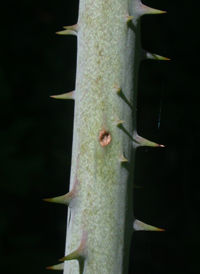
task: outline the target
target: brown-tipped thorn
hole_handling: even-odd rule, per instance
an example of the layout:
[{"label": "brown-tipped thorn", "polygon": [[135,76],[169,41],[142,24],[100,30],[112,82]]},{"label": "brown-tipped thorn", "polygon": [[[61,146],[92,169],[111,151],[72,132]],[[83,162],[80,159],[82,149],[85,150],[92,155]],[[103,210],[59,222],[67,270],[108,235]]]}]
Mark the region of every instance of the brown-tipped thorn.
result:
[{"label": "brown-tipped thorn", "polygon": [[138,135],[136,131],[135,131],[133,135],[133,146],[136,147],[142,146],[155,147],[165,147],[164,145],[155,143],[155,142],[150,141]]},{"label": "brown-tipped thorn", "polygon": [[152,8],[145,5],[141,3],[140,2],[140,6],[139,11],[140,15],[151,14],[162,14],[167,12],[165,11],[164,11]]},{"label": "brown-tipped thorn", "polygon": [[61,35],[77,35],[77,32],[73,30],[67,29],[65,30],[64,30],[56,32],[56,34]]},{"label": "brown-tipped thorn", "polygon": [[165,147],[165,145],[158,144],[157,147]]},{"label": "brown-tipped thorn", "polygon": [[87,236],[85,231],[83,229],[82,234],[82,236],[80,245],[79,246],[76,250],[64,257],[58,260],[61,261],[76,260],[81,261],[85,259],[86,257],[87,250],[86,249],[86,244]]},{"label": "brown-tipped thorn", "polygon": [[76,192],[75,189],[72,189],[71,191],[64,195],[52,198],[43,199],[44,201],[49,202],[63,204],[69,206],[70,206],[70,205],[72,201],[75,197],[76,196]]},{"label": "brown-tipped thorn", "polygon": [[64,263],[62,263],[48,267],[46,267],[46,269],[51,270],[64,270]]},{"label": "brown-tipped thorn", "polygon": [[75,91],[71,91],[73,92],[70,92],[58,95],[54,95],[50,96],[51,98],[58,99],[75,99]]},{"label": "brown-tipped thorn", "polygon": [[133,225],[134,232],[135,231],[165,231],[164,229],[158,228],[147,224],[140,221],[136,219],[135,218]]},{"label": "brown-tipped thorn", "polygon": [[170,59],[166,57],[161,56],[153,53],[147,52],[146,50],[142,50],[142,60],[149,59],[156,60],[165,61],[169,61]]}]

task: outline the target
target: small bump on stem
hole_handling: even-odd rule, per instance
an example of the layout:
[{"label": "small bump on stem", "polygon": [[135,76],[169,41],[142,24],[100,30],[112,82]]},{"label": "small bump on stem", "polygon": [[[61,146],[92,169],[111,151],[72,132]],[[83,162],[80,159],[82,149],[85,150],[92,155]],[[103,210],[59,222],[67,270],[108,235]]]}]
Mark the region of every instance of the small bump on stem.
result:
[{"label": "small bump on stem", "polygon": [[125,155],[121,154],[120,153],[119,160],[121,163],[125,162],[129,162],[128,161],[124,156]]},{"label": "small bump on stem", "polygon": [[127,14],[125,16],[125,20],[128,25],[132,20],[134,17]]},{"label": "small bump on stem", "polygon": [[117,94],[119,95],[121,91],[121,87],[120,86],[116,84],[116,85],[113,86],[114,89]]},{"label": "small bump on stem", "polygon": [[126,121],[122,120],[121,120],[117,118],[115,120],[116,126],[119,126]]}]

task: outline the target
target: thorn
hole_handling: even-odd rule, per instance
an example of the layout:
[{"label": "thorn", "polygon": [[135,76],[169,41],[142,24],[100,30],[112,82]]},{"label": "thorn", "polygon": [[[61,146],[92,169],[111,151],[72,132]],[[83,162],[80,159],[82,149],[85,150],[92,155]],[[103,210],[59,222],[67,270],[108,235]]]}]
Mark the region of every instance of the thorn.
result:
[{"label": "thorn", "polygon": [[65,195],[52,198],[43,199],[44,201],[49,202],[63,204],[69,206],[70,206],[72,200],[76,197],[76,193],[75,189],[72,189],[71,191],[66,194]]},{"label": "thorn", "polygon": [[58,95],[54,95],[50,96],[51,98],[60,99],[75,99],[75,91],[73,91],[71,92]]},{"label": "thorn", "polygon": [[64,263],[62,263],[48,267],[46,267],[46,269],[53,270],[64,270]]},{"label": "thorn", "polygon": [[61,261],[74,260],[77,259],[75,260],[79,260],[83,259],[82,255],[79,249],[75,250],[75,251],[60,259],[58,260]]},{"label": "thorn", "polygon": [[119,94],[120,94],[121,90],[121,87],[118,85],[114,85],[113,87],[116,93]]},{"label": "thorn", "polygon": [[79,246],[76,250],[64,257],[58,260],[61,261],[76,260],[81,261],[85,259],[86,255],[86,234],[84,230],[82,233],[82,235],[81,242]]},{"label": "thorn", "polygon": [[157,147],[165,147],[165,145],[159,144],[157,144]]},{"label": "thorn", "polygon": [[145,5],[141,3],[140,2],[139,13],[141,16],[147,14],[162,14],[167,12],[165,11],[164,11],[152,8]]},{"label": "thorn", "polygon": [[135,220],[133,224],[133,227],[134,231],[164,231],[166,230],[162,229],[146,224],[136,219]]},{"label": "thorn", "polygon": [[68,30],[72,30],[76,32],[78,32],[79,28],[79,25],[77,24],[70,26],[64,26],[63,28]]},{"label": "thorn", "polygon": [[153,53],[148,52],[144,50],[142,50],[142,59],[144,60],[146,59],[159,60],[169,61],[170,59],[166,57],[161,56]]},{"label": "thorn", "polygon": [[127,14],[126,16],[125,14],[125,19],[127,24],[129,24],[129,23],[134,17]]},{"label": "thorn", "polygon": [[155,147],[165,147],[164,145],[158,144],[154,142],[152,142],[140,136],[135,132],[134,131],[133,137],[134,141],[133,142],[133,146],[136,147],[142,146]]},{"label": "thorn", "polygon": [[119,160],[122,164],[124,162],[128,162],[128,161],[124,156],[122,153],[119,157]]},{"label": "thorn", "polygon": [[124,120],[121,120],[117,118],[115,121],[116,125],[117,126],[118,126],[125,122]]},{"label": "thorn", "polygon": [[68,30],[64,30],[56,32],[56,34],[61,35],[77,35],[77,32],[73,30],[67,29]]}]

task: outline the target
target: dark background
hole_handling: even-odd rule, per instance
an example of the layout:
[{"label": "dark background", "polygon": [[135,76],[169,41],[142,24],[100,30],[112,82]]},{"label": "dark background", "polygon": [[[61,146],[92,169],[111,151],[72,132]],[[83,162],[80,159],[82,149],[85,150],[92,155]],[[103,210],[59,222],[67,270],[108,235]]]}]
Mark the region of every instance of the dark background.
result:
[{"label": "dark background", "polygon": [[[63,26],[77,23],[78,1],[54,0],[6,0],[1,1],[0,33],[0,113],[1,128],[0,141],[0,188],[0,270],[2,274],[44,274],[50,272],[44,268],[55,263],[64,255],[66,220],[67,207],[43,202],[42,198],[52,197],[67,193],[70,170],[74,102],[70,101],[50,99],[49,95],[67,92],[75,89],[76,53],[76,36],[55,36],[55,31],[61,30]],[[134,234],[131,247],[130,264],[130,274],[191,274],[199,272],[200,216],[198,211],[200,199],[199,174],[200,85],[199,80],[200,46],[199,1],[163,0],[147,0],[143,3],[159,9],[168,10],[168,14],[147,16],[142,19],[142,45],[146,50],[171,58],[171,62],[145,61],[140,66],[138,102],[138,130],[139,134],[153,141],[165,144],[165,149],[140,148],[137,152],[135,182],[142,187],[134,190],[134,208],[136,217],[144,222],[164,228],[167,232],[138,232]],[[159,118],[161,126],[158,130]]]}]

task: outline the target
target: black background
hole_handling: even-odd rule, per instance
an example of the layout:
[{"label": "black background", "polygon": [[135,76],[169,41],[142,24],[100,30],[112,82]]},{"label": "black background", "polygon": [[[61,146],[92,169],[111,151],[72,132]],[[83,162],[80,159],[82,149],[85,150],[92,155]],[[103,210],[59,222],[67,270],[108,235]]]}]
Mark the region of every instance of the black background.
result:
[{"label": "black background", "polygon": [[[36,274],[50,273],[45,267],[54,264],[64,255],[66,220],[67,209],[63,206],[43,202],[41,198],[52,197],[64,194],[68,191],[70,169],[74,103],[70,101],[50,99],[49,95],[67,92],[75,89],[76,55],[76,36],[56,36],[55,32],[62,29],[62,26],[77,23],[78,1],[29,0],[7,1],[2,0],[1,6],[0,26],[1,30],[0,57],[0,119],[1,123],[0,146],[0,180],[1,184],[0,201],[0,269],[3,274]],[[143,3],[158,9],[167,10],[168,14],[145,16],[142,20],[142,45],[146,50],[171,58],[171,61],[143,61],[140,66],[138,100],[138,133],[144,137],[165,145],[165,149],[140,148],[137,152],[135,172],[135,184],[142,186],[134,191],[134,211],[137,218],[147,223],[164,228],[166,232],[138,232],[134,234],[131,247],[130,262],[130,274],[191,274],[199,272],[200,216],[198,211],[200,199],[199,174],[200,85],[199,80],[200,46],[199,1],[147,0]],[[158,130],[159,118],[161,126]]]}]

